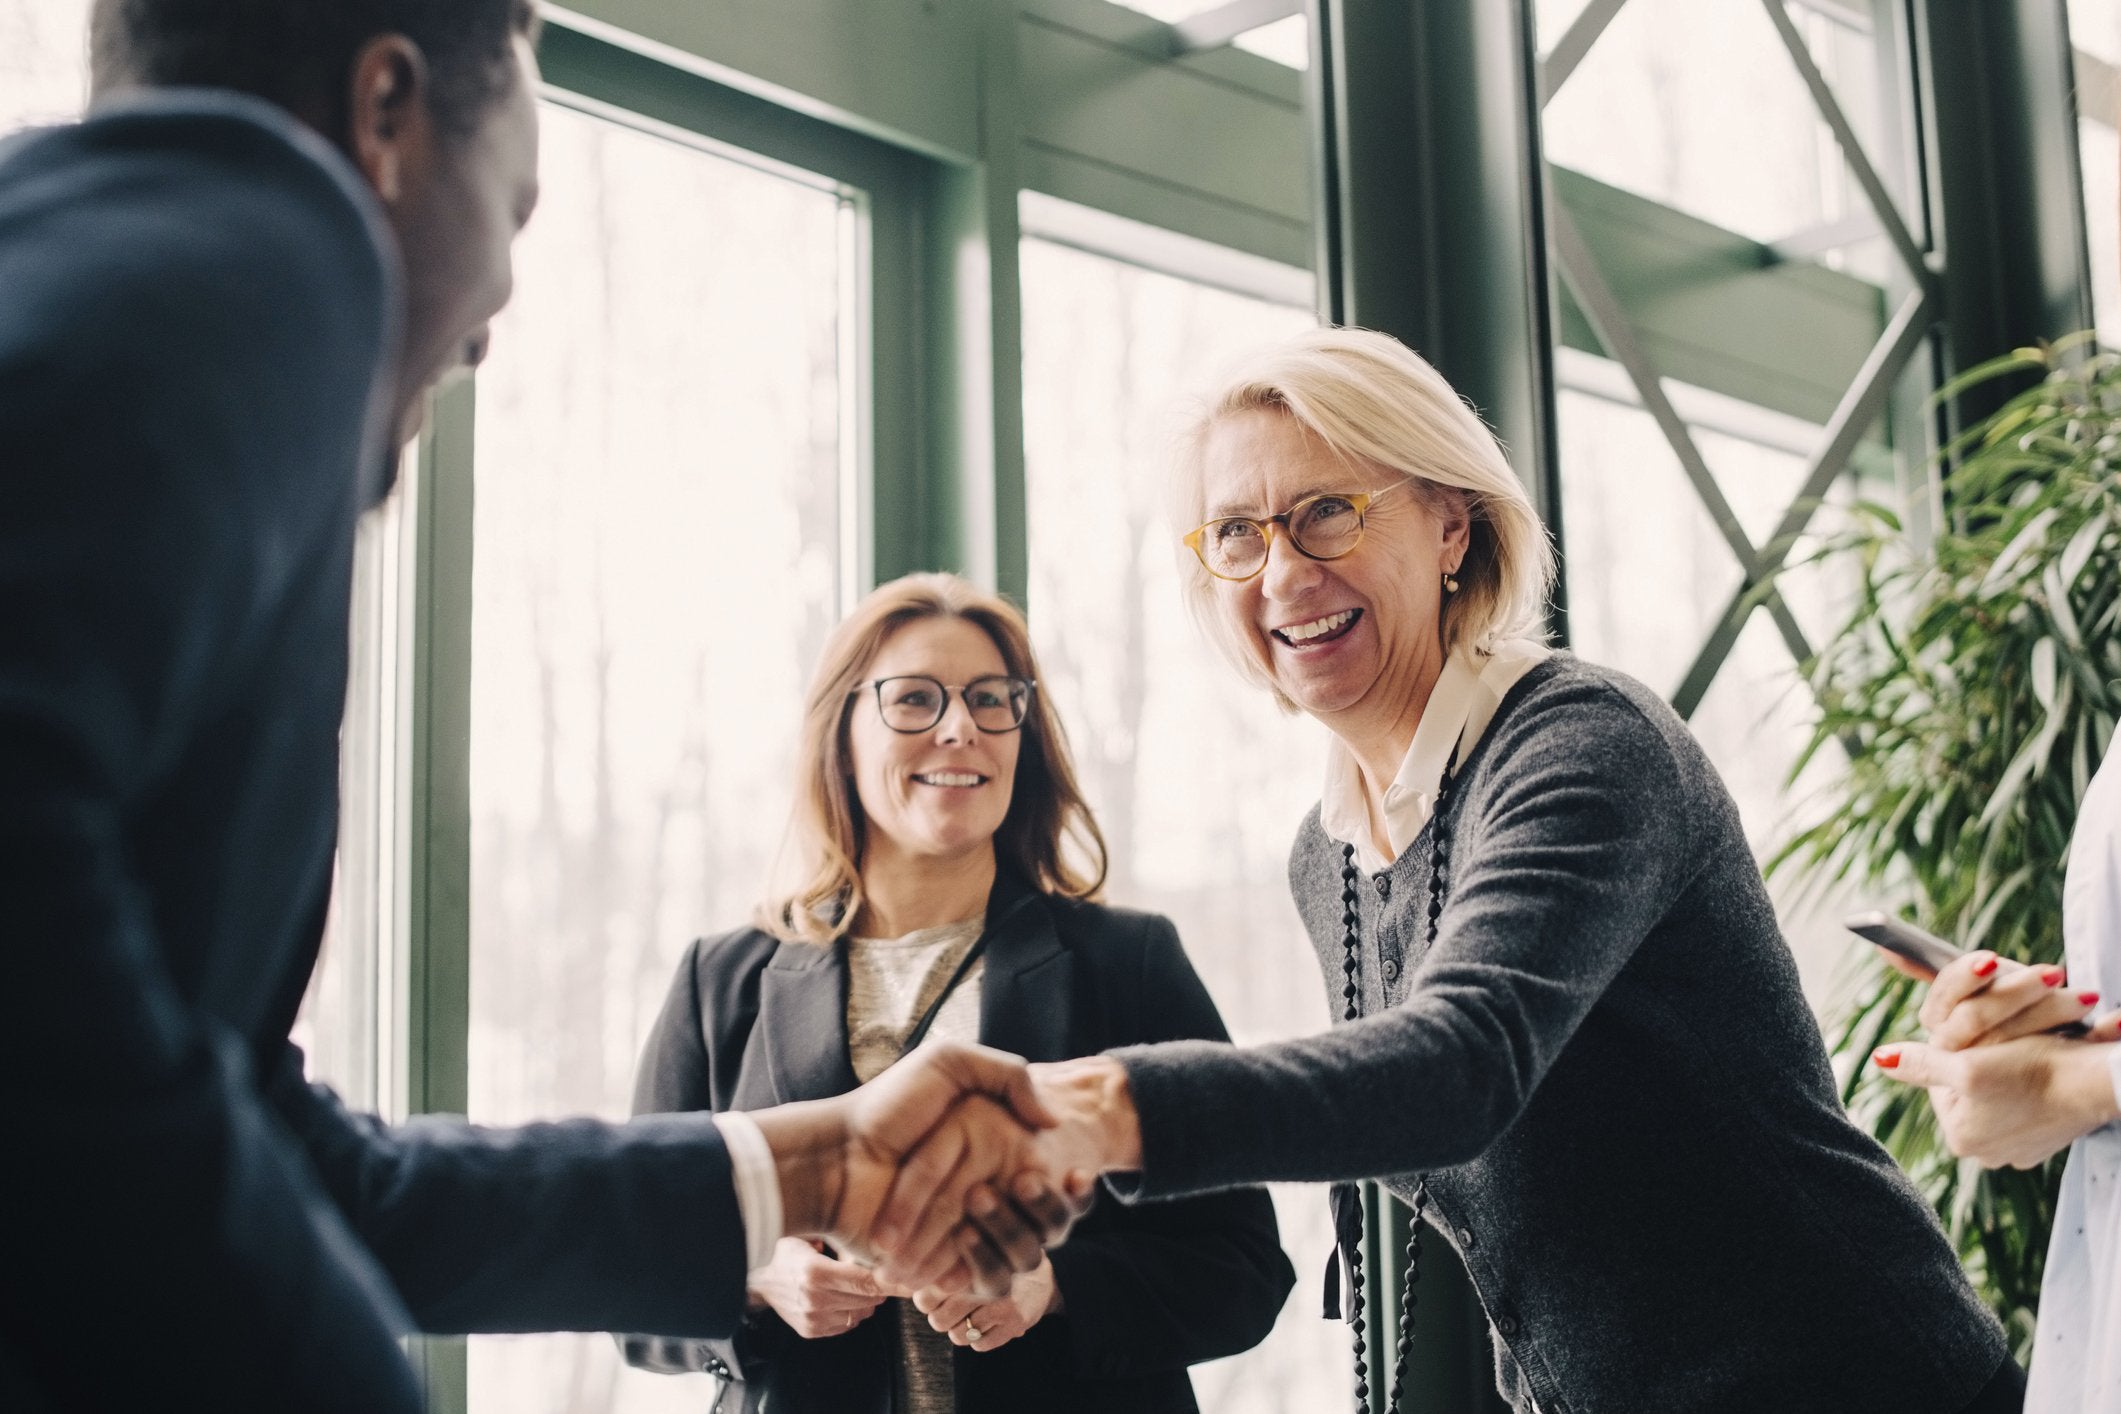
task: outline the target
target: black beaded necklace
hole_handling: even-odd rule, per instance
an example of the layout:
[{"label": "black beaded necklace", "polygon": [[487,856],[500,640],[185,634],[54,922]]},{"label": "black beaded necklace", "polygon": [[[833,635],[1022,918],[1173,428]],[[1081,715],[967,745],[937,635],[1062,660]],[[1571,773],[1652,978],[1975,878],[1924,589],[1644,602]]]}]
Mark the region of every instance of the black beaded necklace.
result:
[{"label": "black beaded necklace", "polygon": [[[1396,1414],[1403,1409],[1406,1373],[1411,1353],[1420,1269],[1423,1219],[1427,1201],[1426,1174],[1418,1176],[1406,1250],[1406,1261],[1388,1409]],[[1361,1247],[1361,1225],[1358,1221],[1343,1235],[1349,1290],[1348,1314],[1351,1325],[1357,1414],[1369,1414],[1369,1392],[1365,1334],[1365,1276]],[[1360,876],[1352,843],[1343,848],[1344,1020],[1353,1021],[1361,1018],[1360,945],[1357,883]],[[1450,802],[1455,778],[1454,764],[1446,762],[1430,823],[1432,839],[1431,866],[1428,894],[1427,947],[1432,950],[1436,943],[1446,884],[1448,845],[1445,813]]]}]

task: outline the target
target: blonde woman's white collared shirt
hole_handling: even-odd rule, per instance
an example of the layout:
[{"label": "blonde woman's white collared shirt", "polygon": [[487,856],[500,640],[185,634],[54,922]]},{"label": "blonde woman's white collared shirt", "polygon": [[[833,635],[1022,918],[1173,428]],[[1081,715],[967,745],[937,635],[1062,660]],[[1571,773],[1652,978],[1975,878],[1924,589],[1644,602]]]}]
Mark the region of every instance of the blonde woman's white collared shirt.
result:
[{"label": "blonde woman's white collared shirt", "polygon": [[1321,826],[1331,838],[1355,846],[1358,864],[1368,873],[1382,872],[1414,841],[1433,814],[1446,762],[1462,762],[1478,743],[1508,692],[1526,673],[1550,656],[1551,649],[1526,640],[1508,640],[1484,656],[1463,645],[1449,653],[1397,775],[1383,795],[1383,823],[1391,850],[1390,857],[1380,855],[1371,829],[1361,770],[1352,752],[1336,738],[1330,745],[1321,802]]},{"label": "blonde woman's white collared shirt", "polygon": [[[2121,1122],[2084,1135],[2073,1143],[2060,1187],[2041,1294],[2025,1409],[2028,1414],[2108,1414],[2121,1409]],[[2074,827],[2064,880],[2063,929],[2070,986],[2121,996],[2121,750],[2110,750],[2086,791]],[[2121,1100],[2121,1047],[2113,1049],[2116,1097]]]}]

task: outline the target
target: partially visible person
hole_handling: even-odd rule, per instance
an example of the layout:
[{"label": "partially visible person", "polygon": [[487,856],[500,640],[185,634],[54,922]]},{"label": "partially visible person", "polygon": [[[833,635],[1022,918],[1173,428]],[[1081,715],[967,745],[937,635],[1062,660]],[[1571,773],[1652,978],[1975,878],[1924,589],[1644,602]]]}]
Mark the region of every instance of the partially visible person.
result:
[{"label": "partially visible person", "polygon": [[1920,1012],[1930,1040],[1880,1047],[1873,1062],[1896,1080],[1928,1088],[1942,1133],[1953,1152],[1989,1167],[2036,1168],[2064,1146],[2069,1148],[2047,1256],[2025,1408],[2029,1414],[2084,1414],[2121,1409],[2121,1010],[2103,1014],[2083,1040],[2048,1034],[2051,1027],[2079,1020],[2100,998],[2121,995],[2121,754],[2109,753],[2085,793],[2073,831],[2063,888],[2065,967],[2024,967],[1982,950],[1961,957],[1937,976]]},{"label": "partially visible person", "polygon": [[2084,1020],[2098,1001],[2121,1002],[2121,754],[2109,749],[2079,804],[2065,870],[2063,908],[2065,967],[2026,968],[1982,950],[1959,959],[1937,976],[1920,1011],[1930,1041],[1880,1047],[1873,1062],[1897,1080],[1926,1088],[1951,1151],[1988,1167],[2034,1168],[2069,1146],[2046,1259],[2025,1407],[2029,1414],[2110,1414],[2121,1409],[2121,1009],[2097,1018],[2081,1040],[2047,1034],[2054,1026]]},{"label": "partially visible person", "polygon": [[[411,1330],[657,1329],[716,1335],[737,1325],[750,1246],[809,1231],[861,1246],[897,1162],[925,1138],[938,1165],[919,1177],[943,1210],[1021,1160],[1038,1108],[1016,1059],[959,1046],[922,1057],[864,1094],[719,1124],[691,1117],[489,1130],[440,1119],[390,1128],[307,1083],[288,1032],[312,973],[331,886],[355,520],[388,492],[395,451],[437,378],[476,356],[510,291],[510,243],[536,201],[535,15],[525,0],[98,0],[93,21],[94,102],[87,120],[0,144],[0,894],[8,908],[5,985],[0,985],[0,1100],[10,1143],[0,1170],[0,1405],[11,1412],[140,1408],[411,1412],[422,1402],[397,1338]],[[1003,1286],[1067,1217],[1036,1180],[1007,1203],[978,1188],[1004,1229],[990,1247],[876,1241],[907,1278]]]},{"label": "partially visible person", "polygon": [[[1225,1027],[1167,919],[1095,903],[1105,871],[1103,840],[1077,786],[1061,723],[1043,695],[1024,619],[1004,600],[951,575],[920,573],[877,588],[829,638],[806,699],[786,860],[792,876],[762,904],[756,924],[693,944],[642,1056],[635,1106],[640,1113],[744,1109],[840,1094],[884,1071],[925,1037],[975,1041],[1040,1060],[1059,1060],[1116,1045],[1187,1037],[1226,1040]],[[1072,1238],[999,1300],[890,1288],[862,1263],[792,1238],[748,1282],[752,1310],[734,1342],[627,1341],[630,1360],[663,1371],[703,1370],[737,1386],[747,1407],[792,1414],[1188,1414],[1197,1409],[1186,1366],[1252,1347],[1269,1331],[1293,1281],[1264,1192],[1238,1190],[1135,1209],[1104,1201],[1080,1221]]]},{"label": "partially visible person", "polygon": [[[1064,1142],[1140,1197],[1167,1198],[1244,1182],[1380,1179],[1459,1252],[1491,1324],[1498,1386],[1520,1414],[1582,1412],[2007,1414],[2024,1386],[1998,1321],[1980,1304],[1935,1217],[1887,1153],[1850,1121],[1733,801],[1683,722],[1642,683],[1539,643],[1553,560],[1543,527],[1490,431],[1429,364],[1383,334],[1320,328],[1259,350],[1225,378],[1198,419],[1177,479],[1195,612],[1239,671],[1333,733],[1321,802],[1297,829],[1288,878],[1341,1025],[1322,1035],[1253,1048],[1184,1040],[1035,1068]],[[1234,759],[1212,784],[1236,793],[1265,763]],[[1344,1247],[1362,1232],[1352,1194],[1340,1203]]]}]

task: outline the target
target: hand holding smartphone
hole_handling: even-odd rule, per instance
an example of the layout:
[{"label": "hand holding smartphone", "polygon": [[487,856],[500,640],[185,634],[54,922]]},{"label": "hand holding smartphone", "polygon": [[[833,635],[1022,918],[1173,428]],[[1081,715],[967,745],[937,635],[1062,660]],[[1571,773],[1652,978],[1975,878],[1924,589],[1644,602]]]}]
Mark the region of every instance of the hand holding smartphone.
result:
[{"label": "hand holding smartphone", "polygon": [[[1882,910],[1867,910],[1850,915],[1844,922],[1848,929],[1872,944],[1885,949],[1926,972],[1932,980],[1948,965],[1964,955],[1964,951],[1953,944]],[[2089,1029],[2083,1022],[2070,1022],[2050,1028],[2048,1034],[2080,1039],[2089,1034]]]},{"label": "hand holding smartphone", "polygon": [[1885,949],[1926,970],[1932,978],[1950,963],[1963,955],[1963,951],[1951,943],[1882,910],[1867,910],[1850,915],[1844,922],[1847,928],[1874,945]]}]

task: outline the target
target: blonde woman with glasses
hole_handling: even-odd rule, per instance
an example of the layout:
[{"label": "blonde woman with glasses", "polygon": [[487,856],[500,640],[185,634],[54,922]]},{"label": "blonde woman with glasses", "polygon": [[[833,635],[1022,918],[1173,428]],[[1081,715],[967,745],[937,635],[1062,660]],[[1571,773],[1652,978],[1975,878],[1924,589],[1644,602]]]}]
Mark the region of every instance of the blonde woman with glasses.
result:
[{"label": "blonde woman with glasses", "polygon": [[[950,575],[913,575],[875,590],[828,640],[802,719],[785,885],[769,894],[754,925],[696,943],[685,957],[640,1064],[636,1111],[745,1110],[848,1092],[930,1036],[966,1040],[1050,1062],[1124,1044],[1228,1034],[1167,918],[1100,905],[1105,845],[1078,788],[1060,723],[1042,694],[1023,617],[1005,601]],[[1250,1348],[1269,1331],[1293,1281],[1265,1194],[1241,1189],[1140,1209],[1103,1201],[1077,1224],[1074,1238],[997,1302],[889,1290],[865,1268],[792,1238],[749,1281],[753,1312],[733,1343],[627,1339],[628,1358],[655,1369],[712,1373],[747,1407],[787,1414],[1130,1414],[1195,1411],[1187,1365]]]},{"label": "blonde woman with glasses", "polygon": [[[1489,430],[1424,360],[1381,334],[1326,328],[1267,349],[1236,369],[1196,422],[1177,479],[1192,608],[1241,676],[1328,727],[1334,739],[1320,802],[1296,832],[1289,878],[1341,1026],[1313,1038],[1242,1050],[1213,1040],[1130,1048],[1036,1073],[1046,1101],[1071,1117],[1047,1159],[1127,1174],[1121,1190],[1158,1200],[1264,1181],[1381,1180],[1462,1256],[1491,1325],[1499,1386],[1515,1410],[1555,1414],[1818,1414],[1890,1410],[1926,1414],[2013,1409],[2020,1383],[2000,1327],[1977,1300],[1933,1216],[1886,1154],[1850,1122],[1731,798],[1685,726],[1652,690],[1540,642],[1553,561],[1546,533]],[[1337,1197],[1351,1306],[1362,1300],[1359,1207],[1348,1188]],[[1359,1351],[1378,1379],[1406,1358],[1397,1350]],[[1272,763],[1233,763],[1228,789]]]}]

